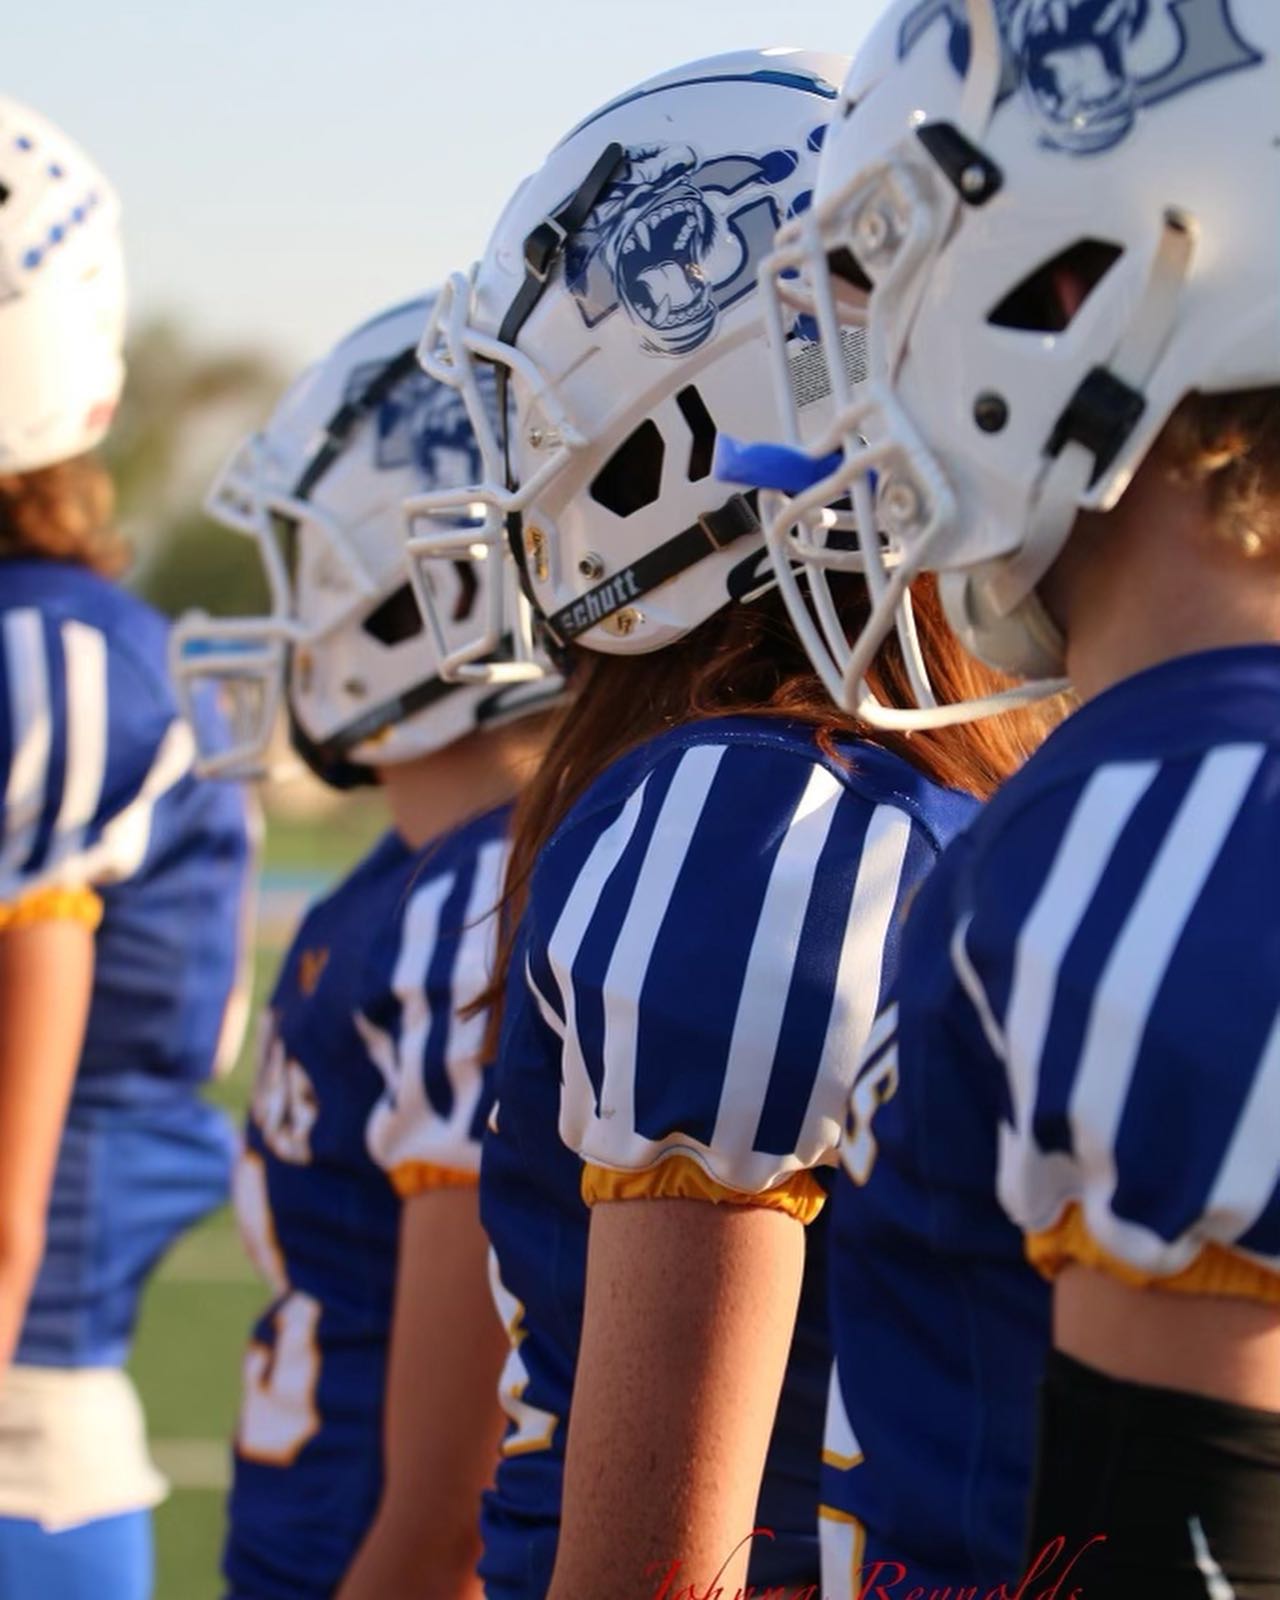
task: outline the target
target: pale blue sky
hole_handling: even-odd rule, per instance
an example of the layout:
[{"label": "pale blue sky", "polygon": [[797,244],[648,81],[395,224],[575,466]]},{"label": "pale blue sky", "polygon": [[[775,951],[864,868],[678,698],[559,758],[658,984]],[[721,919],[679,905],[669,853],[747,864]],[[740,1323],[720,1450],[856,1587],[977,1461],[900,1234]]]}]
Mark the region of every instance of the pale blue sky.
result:
[{"label": "pale blue sky", "polygon": [[38,0],[7,20],[0,87],[55,118],[96,156],[124,196],[134,315],[173,309],[208,341],[245,338],[274,346],[289,360],[310,359],[367,313],[421,291],[475,257],[506,195],[578,118],[622,88],[686,60],[734,48],[781,43],[848,53],[864,35],[883,0],[425,0],[115,0]]}]

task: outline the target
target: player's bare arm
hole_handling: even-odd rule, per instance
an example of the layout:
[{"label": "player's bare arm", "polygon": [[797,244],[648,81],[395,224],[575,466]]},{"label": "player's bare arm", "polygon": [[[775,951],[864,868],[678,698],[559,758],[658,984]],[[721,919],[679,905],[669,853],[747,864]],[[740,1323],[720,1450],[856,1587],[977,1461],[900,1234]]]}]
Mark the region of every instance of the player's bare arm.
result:
[{"label": "player's bare arm", "polygon": [[63,917],[39,920],[0,931],[0,1373],[12,1357],[34,1278],[44,1251],[47,1206],[62,1128],[79,1061],[92,991],[94,958],[93,927],[82,920]]},{"label": "player's bare arm", "polygon": [[591,1592],[617,1600],[658,1588],[662,1574],[679,1563],[680,1585],[743,1587],[761,1477],[794,1327],[804,1261],[804,1227],[799,1220],[776,1210],[687,1199],[599,1203],[592,1212],[586,1309],[569,1432],[561,1536],[550,1600]]},{"label": "player's bare arm", "polygon": [[490,1482],[505,1419],[498,1401],[498,1379],[508,1344],[493,1304],[488,1279],[488,1244],[478,1218],[476,1185],[470,1183],[423,1193],[407,1201],[403,1210],[384,1416],[384,1485],[378,1514],[337,1593],[337,1600],[381,1600],[390,1594],[408,1600],[478,1600],[481,1590],[475,1569],[480,1547],[477,1513],[481,1492]]}]

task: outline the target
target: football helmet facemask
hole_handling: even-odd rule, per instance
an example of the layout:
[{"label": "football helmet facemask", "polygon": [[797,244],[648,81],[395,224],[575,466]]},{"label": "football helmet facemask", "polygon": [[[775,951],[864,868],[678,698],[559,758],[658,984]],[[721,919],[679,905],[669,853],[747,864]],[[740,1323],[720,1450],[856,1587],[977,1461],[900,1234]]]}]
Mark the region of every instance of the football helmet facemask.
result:
[{"label": "football helmet facemask", "polygon": [[[454,276],[437,302],[419,352],[425,370],[463,396],[480,445],[481,475],[458,490],[426,493],[411,508],[410,552],[424,574],[449,561],[510,549],[552,643],[618,654],[646,653],[670,645],[735,598],[746,598],[772,582],[755,505],[711,474],[718,433],[763,437],[778,430],[756,307],[756,276],[780,223],[807,204],[843,58],[776,49],[721,56],[664,74],[615,99],[572,131],[509,202],[473,274]],[[445,671],[463,678],[493,678],[520,667],[500,646],[511,625],[491,616],[463,648],[446,657]],[[473,504],[485,508],[484,525],[463,535],[417,524],[418,515],[457,515]],[[823,374],[806,370],[805,416],[830,400]],[[495,417],[482,403],[481,373],[498,374],[500,401]]]},{"label": "football helmet facemask", "polygon": [[[854,641],[809,624],[805,642],[847,708],[881,722],[862,680],[913,577],[935,570],[950,623],[973,654],[1007,673],[1042,680],[1063,671],[1063,641],[1036,593],[1082,511],[1114,508],[1177,404],[1191,391],[1220,392],[1280,385],[1280,232],[1261,197],[1273,192],[1280,9],[1264,0],[954,0],[895,0],[854,62],[823,150],[813,207],[783,230],[766,276],[767,301],[814,317],[829,357],[852,328],[866,328],[867,379],[856,387],[839,382],[836,415],[821,438],[805,441],[813,458],[772,519],[770,535],[793,612],[804,605],[788,566],[797,562],[817,585],[831,559],[812,532],[814,509],[850,495],[859,527],[880,532],[857,541],[875,601],[870,622]],[[927,726],[1000,708],[999,700],[899,712],[896,725]],[[1069,304],[1057,290],[1066,274],[1081,290]],[[882,561],[882,532],[897,562]]]},{"label": "football helmet facemask", "polygon": [[[414,350],[431,302],[426,298],[389,311],[358,329],[293,385],[264,429],[235,450],[207,496],[206,509],[219,524],[255,541],[271,602],[267,614],[255,617],[184,616],[173,629],[173,672],[191,723],[197,684],[216,681],[231,730],[230,742],[201,750],[199,768],[205,775],[248,778],[262,773],[282,701],[287,709],[294,748],[321,779],[339,789],[373,781],[373,769],[428,755],[478,727],[546,705],[559,688],[556,678],[492,689],[459,686],[440,679],[437,653],[410,584],[402,536],[404,499],[475,476],[475,444],[466,413],[455,392],[430,380],[418,366]],[[435,564],[427,578],[445,645],[459,643],[490,603],[489,588],[512,581],[505,562]]]}]

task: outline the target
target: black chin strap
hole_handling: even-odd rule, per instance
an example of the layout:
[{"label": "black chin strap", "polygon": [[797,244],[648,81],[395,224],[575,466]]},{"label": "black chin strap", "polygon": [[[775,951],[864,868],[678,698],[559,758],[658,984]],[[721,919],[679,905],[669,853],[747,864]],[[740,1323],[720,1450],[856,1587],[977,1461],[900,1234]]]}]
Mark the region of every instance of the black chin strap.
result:
[{"label": "black chin strap", "polygon": [[761,533],[757,515],[745,496],[736,493],[719,508],[703,513],[696,523],[670,538],[547,619],[544,626],[559,646],[567,643],[712,554],[723,551],[744,538]]},{"label": "black chin strap", "polygon": [[529,233],[524,242],[525,279],[507,311],[498,332],[499,343],[514,346],[519,334],[547,288],[553,267],[562,254],[569,239],[580,230],[612,181],[625,158],[624,148],[615,142],[608,145],[589,171],[578,188],[553,215],[545,218]]},{"label": "black chin strap", "polygon": [[[696,522],[542,622],[554,657],[581,634],[627,607],[630,603],[689,569],[704,558],[761,531],[755,511],[743,495],[733,495],[721,507],[704,513]],[[502,321],[498,334],[499,343],[512,347],[546,290],[553,270],[571,238],[581,229],[627,159],[624,147],[615,141],[605,148],[578,188],[553,215],[545,218],[526,237],[523,248],[525,278]],[[507,536],[524,594],[538,612],[529,577],[521,514],[513,511],[506,519]],[[505,481],[509,490],[515,487],[511,466],[508,397],[509,367],[497,365],[497,398],[503,445]]]},{"label": "black chin strap", "polygon": [[[432,677],[369,710],[330,739],[317,742],[308,735],[288,705],[289,728],[292,747],[312,772],[330,787],[344,791],[376,785],[378,781],[373,768],[349,761],[348,752],[387,728],[408,720],[412,716],[441,701],[463,686]],[[513,688],[526,686],[503,685],[475,706],[475,725],[482,726],[504,710]]]},{"label": "black chin strap", "polygon": [[401,382],[417,368],[416,347],[409,347],[397,355],[381,368],[364,388],[341,405],[324,425],[321,443],[308,462],[295,487],[293,498],[306,501],[346,446],[357,426],[377,408]]},{"label": "black chin strap", "polygon": [[[348,789],[377,782],[371,769],[347,760],[347,753],[370,738],[441,699],[460,686],[433,676],[363,714],[327,741],[313,741],[298,722],[286,693],[292,746],[314,774],[333,788]],[[308,502],[317,486],[343,452],[358,426],[375,412],[393,391],[418,368],[416,346],[410,346],[383,364],[364,387],[338,407],[322,429],[321,442],[308,461],[295,486],[292,499]],[[285,673],[292,671],[291,646]]]},{"label": "black chin strap", "polygon": [[376,783],[372,769],[347,760],[348,752],[367,740],[447,697],[457,687],[437,677],[426,680],[363,713],[329,740],[317,741],[310,738],[290,712],[291,739],[295,750],[317,776],[334,788],[347,789]]},{"label": "black chin strap", "polygon": [[[545,218],[527,235],[523,247],[525,279],[509,307],[498,330],[498,340],[502,345],[512,346],[547,289],[554,266],[561,257],[570,238],[580,230],[616,176],[627,156],[622,145],[614,141],[606,147],[576,190],[555,213]],[[505,482],[509,490],[515,487],[511,466],[508,397],[509,368],[500,364],[496,368],[498,418],[502,436]],[[526,562],[520,513],[512,512],[506,519],[507,536],[522,588],[530,603],[534,603]]]}]

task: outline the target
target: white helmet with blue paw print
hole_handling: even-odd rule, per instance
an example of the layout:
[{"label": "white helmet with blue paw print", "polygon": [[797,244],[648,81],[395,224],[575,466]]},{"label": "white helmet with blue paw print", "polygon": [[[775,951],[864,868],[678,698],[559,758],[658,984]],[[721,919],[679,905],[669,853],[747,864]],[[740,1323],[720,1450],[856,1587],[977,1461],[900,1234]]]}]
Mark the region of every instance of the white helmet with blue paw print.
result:
[{"label": "white helmet with blue paw print", "polygon": [[[766,50],[722,55],[663,74],[616,98],[571,131],[508,203],[477,268],[453,278],[441,296],[419,353],[428,372],[463,393],[480,442],[484,476],[450,496],[422,496],[423,513],[480,503],[488,511],[483,533],[460,541],[410,526],[411,550],[427,572],[435,559],[472,558],[480,549],[511,551],[525,589],[553,642],[617,655],[658,651],[679,639],[734,599],[759,591],[769,574],[754,502],[715,480],[711,463],[718,433],[762,437],[778,430],[762,325],[756,311],[757,275],[779,225],[806,205],[845,59],[800,51]],[[493,625],[446,665],[465,678],[502,672],[501,628]],[[478,377],[496,370],[500,396],[496,426],[481,401]]]}]

